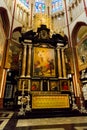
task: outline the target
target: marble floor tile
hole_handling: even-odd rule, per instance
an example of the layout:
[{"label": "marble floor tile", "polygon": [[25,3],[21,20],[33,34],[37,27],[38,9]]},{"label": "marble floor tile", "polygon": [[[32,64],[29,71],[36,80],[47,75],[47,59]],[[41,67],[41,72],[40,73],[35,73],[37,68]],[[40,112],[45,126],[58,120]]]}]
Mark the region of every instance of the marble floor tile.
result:
[{"label": "marble floor tile", "polygon": [[7,113],[0,114],[0,130],[87,130],[87,116],[83,116],[71,117],[59,117],[41,118],[21,119],[16,118],[15,114],[14,112],[10,112],[8,113],[10,114],[6,115]]},{"label": "marble floor tile", "polygon": [[14,112],[2,112],[1,110],[0,115],[0,130],[3,130],[4,128],[11,118]]},{"label": "marble floor tile", "polygon": [[79,126],[81,127],[73,127],[77,130],[87,130],[87,127],[83,127]]},{"label": "marble floor tile", "polygon": [[64,124],[62,123],[66,124],[70,124],[74,123],[72,124],[83,123],[87,123],[87,117],[63,117],[59,118],[45,118],[41,119],[43,118],[39,119],[26,119],[22,120],[24,119],[19,119],[17,123],[17,127],[18,127],[22,126],[20,127],[25,126],[30,126],[43,125],[49,125],[54,124],[52,125],[59,124]]},{"label": "marble floor tile", "polygon": [[[47,128],[42,128],[42,130],[66,130],[63,128],[51,128],[45,129]],[[41,130],[39,129],[31,129],[34,130]]]},{"label": "marble floor tile", "polygon": [[2,112],[1,110],[0,114],[0,118],[6,118],[4,119],[8,118],[11,118],[14,112],[8,112],[10,111]]},{"label": "marble floor tile", "polygon": [[26,130],[87,130],[87,117],[81,116],[83,117],[63,117],[53,118],[49,118],[33,119],[19,119],[17,122],[16,129],[19,130],[25,129]]},{"label": "marble floor tile", "polygon": [[2,121],[2,123],[0,125],[0,130],[3,130],[7,123],[8,123],[9,119],[4,119],[0,121]]}]

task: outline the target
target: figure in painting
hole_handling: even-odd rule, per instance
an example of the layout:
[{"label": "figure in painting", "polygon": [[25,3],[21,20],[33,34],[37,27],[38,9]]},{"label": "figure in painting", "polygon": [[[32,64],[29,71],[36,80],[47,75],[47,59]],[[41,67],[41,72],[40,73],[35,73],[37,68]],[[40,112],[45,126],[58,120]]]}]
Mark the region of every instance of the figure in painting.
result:
[{"label": "figure in painting", "polygon": [[66,90],[64,91],[69,90],[68,82],[67,81],[63,81],[65,82],[62,82],[62,90]]},{"label": "figure in painting", "polygon": [[38,91],[39,90],[39,86],[38,83],[34,82],[33,81],[31,88],[32,91]]},{"label": "figure in painting", "polygon": [[54,81],[55,82],[51,82],[51,91],[58,91],[58,83]]},{"label": "figure in painting", "polygon": [[47,70],[49,70],[51,75],[52,75],[52,71],[54,68],[54,63],[53,59],[48,60],[50,59],[47,60],[48,62]]},{"label": "figure in painting", "polygon": [[55,76],[55,60],[54,49],[42,48],[37,48],[37,46],[34,50],[34,69],[33,67],[34,72],[34,76]]},{"label": "figure in painting", "polygon": [[38,60],[34,65],[34,71],[35,75],[40,75],[41,70],[40,61]]},{"label": "figure in painting", "polygon": [[32,91],[35,91],[36,89],[36,84],[33,84],[31,88]]},{"label": "figure in painting", "polygon": [[39,60],[35,62],[37,63],[34,64],[34,73],[37,77],[37,74],[39,76],[47,74],[45,73],[50,73],[51,76],[54,69],[54,60],[52,59],[47,59],[47,64],[45,66],[41,66],[41,64]]}]

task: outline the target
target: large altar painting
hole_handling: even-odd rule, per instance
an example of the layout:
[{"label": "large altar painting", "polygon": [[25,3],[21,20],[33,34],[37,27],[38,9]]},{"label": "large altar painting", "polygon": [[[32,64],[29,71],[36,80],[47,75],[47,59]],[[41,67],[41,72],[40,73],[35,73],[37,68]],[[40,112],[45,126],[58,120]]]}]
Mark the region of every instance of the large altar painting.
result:
[{"label": "large altar painting", "polygon": [[[21,45],[16,42],[12,40],[8,40],[8,43],[6,57],[5,68],[16,70],[20,69],[19,66],[20,62],[19,59],[22,52],[22,50]],[[21,60],[21,59],[20,58],[20,60]]]},{"label": "large altar painting", "polygon": [[76,49],[78,60],[78,62],[79,70],[83,70],[83,69],[87,68],[87,36],[86,38],[82,40],[80,44],[77,45]]},{"label": "large altar painting", "polygon": [[0,24],[0,67],[1,67],[4,59],[2,58],[4,58],[3,53],[4,55],[5,45],[6,37],[3,29],[2,26],[1,21]]},{"label": "large altar painting", "polygon": [[38,76],[45,77],[55,77],[56,76],[56,72],[55,57],[55,50],[51,48],[46,48],[38,47],[34,47],[34,51],[33,66],[33,76],[40,77]]}]

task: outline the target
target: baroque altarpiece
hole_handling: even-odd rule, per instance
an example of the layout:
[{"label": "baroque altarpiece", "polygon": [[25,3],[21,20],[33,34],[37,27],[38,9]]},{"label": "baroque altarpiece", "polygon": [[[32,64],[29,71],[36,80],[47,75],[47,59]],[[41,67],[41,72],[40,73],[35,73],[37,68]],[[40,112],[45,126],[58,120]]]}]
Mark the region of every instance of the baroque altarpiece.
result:
[{"label": "baroque altarpiece", "polygon": [[[39,109],[58,108],[70,108],[70,90],[71,92],[70,84],[70,80],[68,76],[69,76],[71,70],[66,58],[65,51],[67,42],[64,37],[59,34],[52,34],[54,35],[50,36],[50,29],[47,28],[47,26],[42,24],[39,28],[38,28],[36,33],[31,30],[24,33],[22,33],[22,37],[20,37],[20,41],[23,46],[22,61],[21,74],[18,80],[18,90],[20,93],[18,96],[18,105],[22,104],[21,103],[21,102],[27,106],[28,103],[30,102],[31,109]],[[68,65],[68,70],[67,68]]]}]

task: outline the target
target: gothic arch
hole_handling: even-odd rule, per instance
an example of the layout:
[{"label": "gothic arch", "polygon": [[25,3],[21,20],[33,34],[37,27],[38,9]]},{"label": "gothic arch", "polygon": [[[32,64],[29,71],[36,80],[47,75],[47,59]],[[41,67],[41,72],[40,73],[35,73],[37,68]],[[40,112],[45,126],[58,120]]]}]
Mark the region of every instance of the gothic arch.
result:
[{"label": "gothic arch", "polygon": [[12,38],[17,41],[19,42],[19,37],[21,37],[21,35],[22,27],[16,27],[12,32]]},{"label": "gothic arch", "polygon": [[[87,30],[87,26],[87,24],[84,22],[77,22],[73,29],[71,36],[71,39],[74,47],[78,42],[78,33],[79,33],[83,33],[79,31],[81,30],[80,29],[82,30],[80,31],[83,31],[83,29],[81,29],[82,27],[86,27],[85,29],[86,29],[85,31],[84,29],[85,32],[82,32],[85,33],[87,33],[86,31]],[[82,38],[81,36],[80,38]]]},{"label": "gothic arch", "polygon": [[2,24],[4,31],[6,35],[7,38],[9,36],[10,26],[9,18],[7,12],[7,10],[5,8],[1,7],[0,8],[0,15],[2,20]]}]

